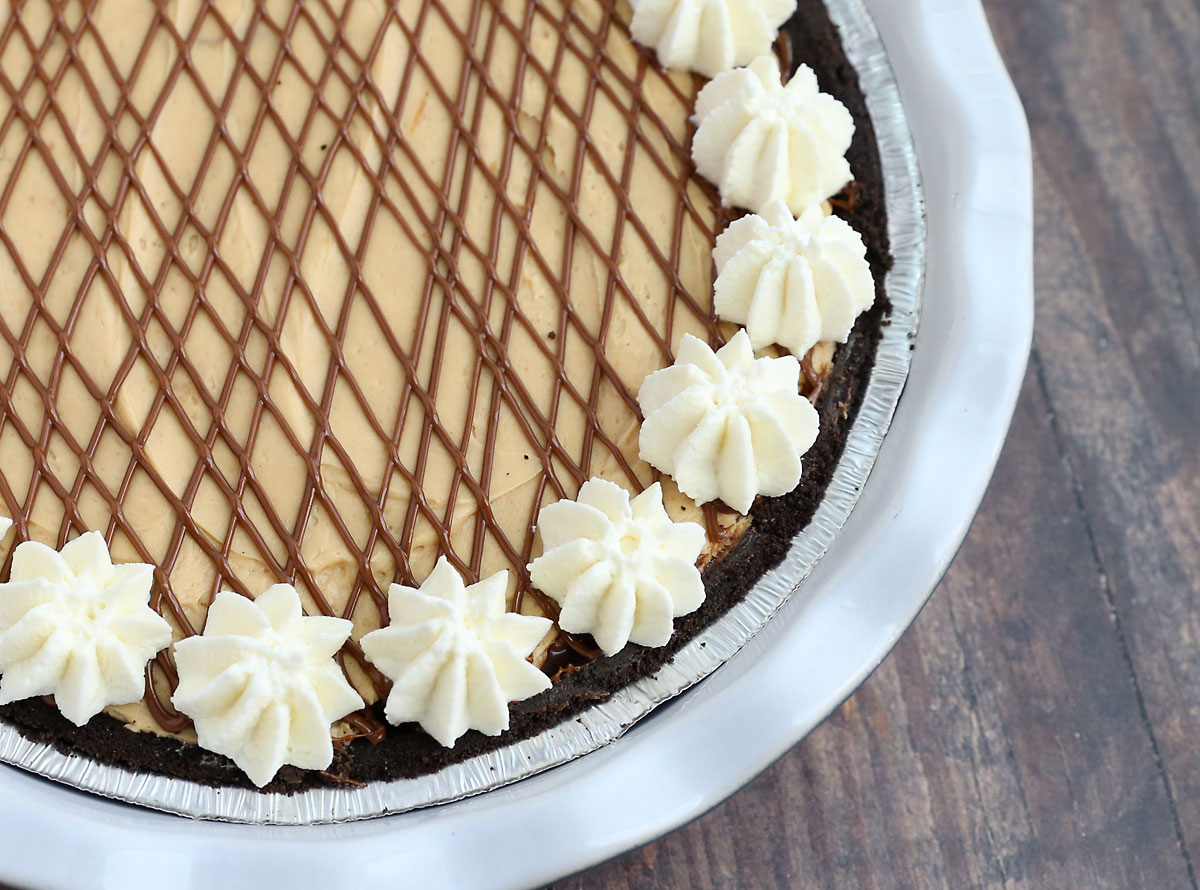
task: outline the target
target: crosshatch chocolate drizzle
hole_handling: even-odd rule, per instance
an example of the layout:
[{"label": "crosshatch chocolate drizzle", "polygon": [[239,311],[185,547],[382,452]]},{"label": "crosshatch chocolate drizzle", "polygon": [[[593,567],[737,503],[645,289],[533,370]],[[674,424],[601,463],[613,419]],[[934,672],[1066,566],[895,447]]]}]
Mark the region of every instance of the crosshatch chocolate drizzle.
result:
[{"label": "crosshatch chocolate drizzle", "polygon": [[[679,276],[685,226],[711,242],[730,216],[691,168],[689,147],[644,99],[649,79],[689,110],[702,80],[664,76],[644,51],[630,73],[604,51],[611,38],[630,39],[616,3],[475,0],[462,22],[442,0],[389,6],[369,50],[359,54],[346,30],[360,0],[286,4],[286,15],[273,18],[269,4],[249,4],[248,20],[235,26],[221,16],[232,4],[201,0],[187,30],[160,8],[126,72],[94,21],[97,1],[51,7],[44,33],[24,23],[35,2],[16,3],[0,31],[0,96],[7,96],[0,146],[24,132],[0,197],[0,240],[32,301],[20,325],[0,314],[0,341],[12,356],[0,389],[0,435],[16,436],[32,457],[31,477],[19,483],[0,467],[0,497],[22,540],[35,536],[31,524],[39,496],[62,502],[56,545],[91,527],[78,506],[84,491],[98,493],[108,512],[106,539],[127,541],[140,560],[156,565],[152,605],[188,635],[198,632],[172,588],[172,574],[187,543],[217,567],[207,601],[221,588],[251,596],[232,561],[241,534],[279,579],[301,584],[324,614],[353,618],[365,597],[387,622],[386,590],[373,573],[372,556],[382,547],[395,563],[395,581],[417,584],[410,560],[419,523],[434,528],[438,547],[469,580],[479,579],[487,541],[498,547],[517,579],[514,609],[530,596],[547,615],[557,616],[556,603],[528,585],[538,505],[574,494],[602,452],[612,458],[628,487],[639,491],[656,477],[629,460],[598,415],[603,391],[612,390],[635,418],[637,400],[607,351],[610,325],[618,306],[638,319],[667,366],[679,315],[703,329],[714,346],[725,339],[711,314],[711,294],[692,294]],[[165,176],[181,211],[174,225],[162,218],[136,170],[143,160],[169,170],[151,135],[170,95],[186,79],[215,121],[190,188]],[[384,213],[423,254],[412,349],[400,342],[362,270],[367,247]],[[21,169],[37,160],[47,169],[68,209],[66,225],[41,277],[23,263],[8,213]],[[532,509],[518,536],[502,528],[492,508],[493,454],[503,413],[520,424],[529,458],[540,466]],[[353,308],[365,309],[377,323],[378,343],[402,368],[403,384],[395,415],[383,423],[344,355]],[[94,379],[71,340],[95,282],[107,289],[133,339],[109,385]],[[189,417],[177,380],[187,381],[211,420],[206,429],[178,423],[199,456],[181,491],[159,472],[146,447],[161,416]],[[306,467],[294,523],[274,503],[253,470],[255,443],[268,420]],[[328,519],[355,563],[355,581],[340,611],[327,600],[300,547],[316,513]],[[442,171],[427,170],[401,126],[407,93],[418,78],[452,120]],[[458,433],[438,417],[439,374],[421,382],[430,347],[433,367],[468,362],[467,419],[486,403],[482,467],[469,466],[470,422]],[[271,234],[254,286],[241,287],[223,254],[223,238],[239,195],[247,196]],[[328,419],[338,391],[349,393],[388,454],[380,488],[369,486]],[[308,238],[322,220],[350,273],[336,318],[327,318],[301,268]],[[330,351],[323,389],[311,393],[281,341],[291,305],[306,306]],[[370,203],[359,235],[340,232],[323,194],[337,158],[349,154],[371,187]],[[623,240],[632,232],[668,283],[665,320],[655,323],[620,269]],[[650,164],[678,197],[668,238],[660,244],[633,205],[635,161]],[[124,504],[139,478],[149,479],[168,507],[169,541],[156,553],[125,515]],[[588,325],[571,299],[573,257],[581,243],[601,261],[605,282],[599,326]],[[235,60],[226,93],[212,96],[195,74],[194,55],[204,27],[215,23]],[[215,396],[188,354],[189,335],[198,322],[214,327],[233,355],[232,366]],[[159,727],[178,734],[191,723],[168,704],[177,679],[169,654],[162,653],[147,666],[147,705]],[[97,151],[85,151],[57,97],[67,78],[80,78],[105,128]],[[268,128],[287,144],[287,168],[276,207],[249,175],[256,144]],[[599,98],[622,113],[628,130],[620,169],[611,169],[594,143],[588,123]],[[322,455],[334,454],[372,525],[364,541],[356,539],[323,478]],[[144,268],[120,221],[121,208],[134,199],[144,208],[165,248],[160,268]],[[524,311],[517,295],[526,263],[550,284],[558,304],[557,328],[548,335]],[[511,347],[517,334],[555,368],[549,410],[544,412],[514,362]],[[577,206],[588,173],[597,173],[618,204],[612,236],[599,237]],[[153,42],[166,34],[175,49],[157,100],[144,112],[133,97]],[[115,408],[120,389],[135,368],[149,373],[156,390],[142,427],[132,430]],[[410,47],[397,93],[385,95],[371,77],[389,28]],[[59,401],[66,376],[78,377],[99,418],[86,439],[73,434]],[[65,256],[81,242],[89,257],[65,316],[50,308],[48,295]],[[566,187],[546,168],[552,112],[575,128],[576,144]],[[313,100],[294,136],[271,99],[284,76],[303,78]],[[197,197],[209,171],[226,155],[237,169],[211,226],[197,209]],[[232,137],[224,120],[243,80],[265,97],[243,146]],[[285,374],[316,427],[310,438],[293,429],[271,398],[271,380]],[[535,208],[550,200],[566,218],[560,256],[550,256],[532,236]],[[201,487],[217,490],[230,516],[223,538],[211,539],[192,514]],[[425,490],[426,464],[435,445],[456,462],[443,513]],[[457,89],[442,84],[426,36],[433,31],[462,48]],[[212,308],[206,292],[215,275],[230,283],[246,312],[240,328],[230,327]],[[551,673],[596,656],[590,641],[561,633],[544,667]],[[248,434],[237,435],[228,414],[236,384],[247,379],[257,392]],[[496,46],[507,35],[521,46],[511,94],[492,76]],[[449,533],[461,491],[471,498],[477,514],[470,548],[455,547]],[[115,486],[97,470],[98,451],[114,435],[127,451],[129,463]],[[480,153],[490,102],[502,111],[503,147],[495,170]],[[165,311],[158,297],[170,277],[182,275],[193,295],[181,320]],[[575,455],[555,433],[564,404],[583,416],[582,448]],[[95,47],[117,89],[110,109],[80,57]],[[490,239],[479,244],[465,218],[482,195],[493,202]],[[583,386],[567,371],[569,342],[584,342],[593,360],[590,382]],[[60,130],[83,180],[76,188],[47,143],[46,129]],[[589,72],[582,105],[569,100],[559,88],[567,61]],[[545,89],[536,135],[527,133],[520,118],[531,79]],[[319,118],[337,124],[315,171],[303,160]],[[48,330],[59,346],[49,371],[34,366],[29,346],[39,330]],[[389,686],[350,640],[338,660],[355,664],[382,697]],[[400,527],[384,518],[392,480],[401,480],[410,494]],[[321,42],[322,64],[313,72],[297,62],[299,33]],[[523,202],[514,200],[507,188],[518,153],[531,164]],[[383,727],[369,710],[351,716],[352,734],[378,740]],[[142,305],[125,294],[113,265],[124,262],[147,297]],[[282,294],[266,294],[268,264],[278,258],[288,266]],[[528,49],[546,27],[558,42],[549,66]],[[194,270],[180,246],[192,232],[202,237],[204,261]],[[253,57],[253,38],[262,31],[278,42],[269,64]],[[449,329],[470,331],[473,355],[449,354]],[[420,424],[416,461],[401,460],[401,441],[412,424]],[[120,166],[119,183],[111,196],[96,185],[111,158]],[[237,479],[227,479],[213,453],[219,447],[234,453]],[[306,201],[294,235],[284,217],[293,194]],[[42,416],[34,424],[15,396],[20,386],[30,393]],[[512,229],[516,244],[507,270],[500,259],[501,231]],[[54,464],[52,449],[65,448],[78,464],[73,476]],[[710,537],[720,538],[719,504],[703,510]],[[485,269],[482,293],[465,282],[467,264]],[[27,71],[2,62],[12,46],[28,55]],[[805,360],[807,392],[818,394],[824,382]],[[348,94],[340,116],[326,97],[334,88]],[[266,343],[261,368],[247,357],[253,342]],[[162,362],[150,333],[169,339],[169,356]],[[287,555],[275,557],[268,537],[282,541]],[[432,214],[422,211],[424,193],[436,196]],[[272,315],[261,310],[267,299],[280,301]]]}]

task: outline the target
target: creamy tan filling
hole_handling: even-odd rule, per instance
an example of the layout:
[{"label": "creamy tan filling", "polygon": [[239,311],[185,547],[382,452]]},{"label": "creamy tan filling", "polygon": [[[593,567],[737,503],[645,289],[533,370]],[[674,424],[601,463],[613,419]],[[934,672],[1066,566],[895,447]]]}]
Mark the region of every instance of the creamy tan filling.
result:
[{"label": "creamy tan filling", "polygon": [[[108,530],[121,503],[114,558],[155,562],[197,633],[215,591],[234,585],[253,594],[280,580],[294,581],[314,613],[313,585],[335,612],[353,618],[356,638],[381,623],[372,595],[346,608],[364,561],[378,591],[405,573],[395,555],[411,523],[408,573],[420,580],[434,564],[447,522],[451,550],[482,576],[517,566],[499,542],[521,549],[535,508],[558,498],[543,479],[544,417],[569,461],[630,488],[655,476],[637,457],[638,416],[620,396],[668,361],[641,317],[674,347],[686,332],[708,337],[715,208],[695,181],[679,201],[694,80],[649,70],[600,0],[543,3],[401,0],[396,15],[380,0],[300,4],[243,0],[174,0],[163,7],[131,0],[99,0],[86,24],[72,7],[56,25],[49,2],[27,2],[18,13],[54,86],[33,82],[19,105],[0,90],[0,183],[7,246],[0,250],[0,359],[15,409],[0,425],[0,471],[13,515],[29,510],[29,537],[53,544],[84,529]],[[0,62],[18,87],[33,70],[32,54],[18,47]],[[527,392],[504,400],[491,367],[506,361]],[[136,729],[160,731],[143,703],[110,709]],[[599,427],[618,453],[588,434],[587,411],[563,390],[595,398]],[[698,507],[667,485],[673,517],[703,521]],[[600,374],[589,338],[601,339],[620,386]],[[548,468],[571,497],[578,484],[560,456]],[[412,475],[430,510],[411,522]],[[555,280],[566,283],[575,322],[565,322]],[[609,65],[597,90],[588,61],[604,56]],[[430,393],[440,428],[436,430],[414,389]],[[353,681],[369,701],[374,692],[350,659]],[[528,25],[530,61],[522,61],[519,32]],[[482,347],[477,332],[485,324],[500,343]],[[112,398],[112,420],[102,415],[97,393]],[[563,361],[565,384],[539,343]],[[61,27],[79,35],[74,61]],[[60,425],[43,410],[43,391],[56,407]],[[463,128],[445,104],[461,98]],[[316,496],[305,456],[312,454],[318,471]],[[45,467],[38,467],[31,440],[45,446]],[[347,380],[353,378],[371,409],[364,411]],[[495,525],[482,524],[482,498],[494,513]],[[29,332],[23,359],[10,341]],[[574,216],[556,192],[576,195]],[[1,6],[0,29],[18,12]],[[411,374],[391,344],[411,356]],[[103,118],[116,113],[113,141]],[[331,438],[317,435],[326,414]]]}]

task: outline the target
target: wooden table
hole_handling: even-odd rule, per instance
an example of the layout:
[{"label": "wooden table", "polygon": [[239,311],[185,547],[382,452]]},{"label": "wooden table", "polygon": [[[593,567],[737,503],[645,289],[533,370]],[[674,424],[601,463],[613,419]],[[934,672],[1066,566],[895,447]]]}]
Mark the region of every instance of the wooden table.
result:
[{"label": "wooden table", "polygon": [[557,884],[554,888],[811,888],[837,890],[1024,888],[1031,890],[1195,890],[1200,842],[1200,316],[1200,5],[1193,0],[985,0],[991,23],[1030,117],[1036,160],[1038,314],[1033,353],[1011,432],[991,488],[963,550],[919,619],[884,665],[833,717],[752,784],[700,820],[639,851]]}]

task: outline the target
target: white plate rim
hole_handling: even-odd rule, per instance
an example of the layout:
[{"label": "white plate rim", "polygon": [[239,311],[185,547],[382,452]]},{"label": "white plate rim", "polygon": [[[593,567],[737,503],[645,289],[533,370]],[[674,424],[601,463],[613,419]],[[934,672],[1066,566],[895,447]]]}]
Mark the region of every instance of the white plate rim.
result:
[{"label": "white plate rim", "polygon": [[925,179],[929,234],[926,299],[909,386],[858,507],[806,586],[749,646],[709,679],[680,697],[604,750],[482,797],[369,822],[296,828],[203,824],[96,798],[12,769],[0,770],[0,879],[22,887],[161,887],[164,870],[174,887],[324,886],[347,878],[347,860],[354,860],[353,881],[387,880],[389,886],[533,887],[643,844],[711,808],[775,760],[844,700],[881,661],[927,599],[964,537],[992,473],[1020,389],[1032,331],[1032,164],[1027,125],[977,0],[866,0],[887,47],[903,94]]}]

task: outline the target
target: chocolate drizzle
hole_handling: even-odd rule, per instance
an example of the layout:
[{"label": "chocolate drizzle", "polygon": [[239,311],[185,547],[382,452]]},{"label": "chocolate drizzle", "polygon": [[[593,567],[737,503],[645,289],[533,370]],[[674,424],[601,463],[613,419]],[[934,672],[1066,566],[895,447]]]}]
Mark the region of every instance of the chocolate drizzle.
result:
[{"label": "chocolate drizzle", "polygon": [[[665,76],[642,51],[632,67],[615,62],[607,48],[629,35],[615,4],[529,2],[517,22],[495,3],[478,0],[459,18],[440,0],[422,3],[414,16],[391,9],[364,53],[348,33],[357,1],[291,5],[283,22],[250,3],[246,22],[226,21],[219,3],[207,0],[184,26],[159,7],[127,71],[97,21],[99,3],[87,3],[77,21],[55,7],[44,35],[25,21],[38,4],[21,4],[0,30],[0,47],[21,46],[32,58],[27,72],[0,65],[0,94],[8,97],[0,140],[25,132],[0,195],[0,237],[32,302],[20,325],[0,315],[0,339],[12,356],[0,394],[0,433],[18,437],[33,459],[28,480],[0,469],[0,501],[15,521],[20,540],[40,537],[33,518],[39,498],[54,498],[63,510],[54,545],[92,527],[79,505],[85,493],[99,496],[107,513],[106,538],[126,542],[138,559],[157,566],[152,604],[187,636],[199,632],[173,590],[173,576],[188,548],[216,566],[207,601],[221,588],[252,596],[232,560],[247,545],[278,579],[300,584],[322,613],[352,618],[367,600],[386,622],[386,580],[377,577],[371,559],[382,550],[395,562],[395,581],[416,584],[411,562],[418,527],[433,529],[437,549],[471,580],[480,576],[486,545],[497,546],[518,579],[515,608],[529,595],[553,618],[557,606],[527,583],[537,506],[575,493],[601,452],[614,459],[627,485],[640,491],[655,475],[628,459],[599,415],[604,393],[610,391],[637,417],[636,398],[606,349],[617,307],[638,320],[666,366],[681,317],[722,343],[706,294],[694,295],[679,276],[687,231],[711,243],[719,226],[716,194],[692,174],[688,134],[675,134],[645,97],[648,84],[689,110],[700,79]],[[400,340],[363,270],[368,243],[384,215],[424,257],[411,349]],[[532,511],[518,534],[501,526],[491,503],[494,463],[473,467],[468,454],[473,434],[492,455],[503,416],[524,430],[529,458],[540,465]],[[37,162],[46,168],[67,208],[65,226],[43,275],[25,265],[12,230],[11,204],[22,169]],[[352,311],[366,310],[405,379],[395,416],[383,421],[345,356]],[[154,134],[174,91],[190,85],[216,125],[194,135],[204,146],[192,184],[175,179]],[[132,340],[110,383],[98,379],[72,345],[84,304],[100,282]],[[275,503],[255,472],[255,445],[268,422],[303,464],[305,476],[294,521]],[[451,117],[443,169],[428,170],[402,126],[406,97],[418,79]],[[355,578],[344,608],[334,608],[303,553],[303,540],[319,515],[353,559]],[[373,488],[355,468],[354,449],[328,421],[338,394],[355,399],[367,428],[388,450],[382,485]],[[272,234],[253,286],[242,287],[226,255],[225,231],[246,198]],[[350,156],[372,191],[360,236],[341,231],[324,194],[337,159]],[[330,232],[349,273],[338,311],[328,315],[301,267],[316,230]],[[304,310],[329,348],[324,384],[313,392],[283,344],[287,319]],[[486,426],[456,430],[437,415],[440,375],[421,371],[431,356],[433,367],[468,362],[467,418],[486,404]],[[664,320],[650,319],[620,268],[623,245],[634,237],[670,290]],[[648,165],[678,196],[667,238],[657,238],[633,204],[635,162]],[[164,477],[147,450],[157,427],[175,420],[198,457],[183,485]],[[179,733],[191,724],[168,703],[177,675],[165,653],[147,667],[147,706],[162,729]],[[605,278],[599,325],[589,324],[571,298],[575,254],[585,249],[600,260]],[[228,374],[212,392],[189,354],[189,336],[199,326],[213,327],[234,358]],[[159,551],[124,513],[132,490],[148,481],[166,507],[167,543]],[[512,341],[522,332],[554,370],[550,407],[544,412],[513,360]],[[85,151],[60,100],[66,82],[78,78],[102,122],[98,149]],[[275,202],[249,174],[257,145],[268,131],[285,142],[287,167]],[[557,330],[549,336],[524,311],[518,294],[527,268],[549,283],[558,302]],[[620,164],[608,164],[587,125],[599,102],[620,112],[628,129]],[[597,177],[619,204],[611,237],[580,216],[578,196],[587,177]],[[337,461],[372,527],[359,541],[322,474],[325,457]],[[211,93],[195,72],[201,38],[218,39],[234,58],[224,93]],[[146,265],[120,220],[130,201],[143,209],[165,251],[158,268]],[[370,75],[385,50],[384,33],[398,34],[409,49],[397,92],[385,94]],[[76,435],[61,405],[65,377],[77,378],[98,413],[90,435]],[[551,201],[566,220],[562,256],[547,256],[533,237],[535,209]],[[565,185],[547,166],[551,118],[573,124],[578,134]],[[149,374],[156,392],[140,427],[120,415],[121,388],[134,373]],[[242,84],[264,95],[244,145],[234,139],[224,121]],[[225,157],[239,170],[211,221],[197,204],[203,182]],[[51,300],[69,251],[90,255],[65,316]],[[293,429],[274,399],[275,379],[286,379],[316,428],[311,437]],[[425,490],[427,463],[436,448],[455,463],[444,510]],[[176,48],[148,109],[134,95],[154,73],[147,62],[157,39]],[[138,172],[142,164],[161,169],[180,211],[176,220],[162,214]],[[214,538],[195,516],[200,489],[216,492],[231,518]],[[488,165],[480,148],[491,102],[503,112],[503,145],[497,170]],[[217,277],[232,286],[245,312],[241,326],[229,325],[207,296]],[[281,117],[282,91],[298,77],[313,98],[297,129]],[[463,48],[456,86],[442,82],[432,31]],[[239,436],[229,412],[235,389],[248,381],[257,394],[247,434]],[[582,450],[573,454],[557,437],[559,414],[568,406],[585,417]],[[493,77],[497,47],[507,39],[520,46],[511,94]],[[116,485],[98,469],[100,448],[115,437],[128,457]],[[518,117],[531,82],[545,92],[536,135],[527,134]],[[350,641],[338,658],[347,670],[352,662],[383,696],[389,685]],[[465,498],[476,508],[469,548],[451,542],[456,505]],[[582,384],[567,371],[569,342],[583,342],[593,355],[590,380]],[[159,295],[179,275],[193,294],[181,317],[163,305]],[[559,90],[566,63],[590,72],[581,104]],[[48,372],[30,359],[31,342],[43,328],[59,346]],[[478,200],[492,201],[490,239],[480,240],[467,218]],[[384,517],[394,481],[408,491],[408,507],[398,528]],[[518,154],[532,163],[523,202],[506,190]],[[312,35],[322,44],[320,66],[299,65],[296,44]],[[529,49],[547,27],[557,41],[550,65]],[[470,331],[472,355],[450,355],[448,331]],[[275,258],[288,266],[281,293],[268,292],[268,265]],[[416,461],[400,459],[402,440],[412,424],[420,424]],[[33,394],[42,418],[34,425],[14,396],[19,387]],[[515,254],[507,268],[499,260],[500,231],[515,231]],[[90,52],[114,88],[115,104],[106,107],[103,79],[81,59]],[[204,261],[195,269],[181,244],[198,232]],[[121,170],[115,192],[100,187],[102,168],[114,160]],[[331,119],[315,169],[305,151]],[[230,481],[213,454],[230,451],[239,469]],[[466,266],[486,269],[482,292],[467,283]],[[253,56],[259,38],[277,45],[269,63]],[[367,714],[354,727],[373,738],[383,725]],[[67,141],[69,164],[48,143],[50,130]],[[188,397],[198,402],[208,424],[189,423]],[[713,539],[721,533],[716,505],[704,513]],[[247,357],[254,342],[266,344],[261,367]],[[292,201],[304,204],[298,225],[285,218]],[[329,97],[336,89],[348,95],[340,116]],[[568,645],[576,660],[593,657],[586,644]],[[147,299],[135,300],[117,265]],[[424,193],[435,196],[433,213],[422,211]],[[54,450],[74,463],[65,471]]]},{"label": "chocolate drizzle", "polygon": [[803,377],[801,388],[803,394],[815,405],[818,401],[828,382],[831,374],[831,366],[826,366],[819,371],[814,367],[812,349],[801,359],[801,369]]},{"label": "chocolate drizzle", "polygon": [[189,717],[176,711],[168,703],[164,703],[157,693],[155,681],[155,672],[156,668],[164,676],[170,690],[174,690],[178,684],[178,676],[174,665],[165,652],[161,652],[146,665],[146,691],[145,701],[153,718],[161,728],[170,733],[179,733],[192,727],[193,723]]},{"label": "chocolate drizzle", "polygon": [[554,641],[548,649],[542,668],[555,682],[565,673],[569,673],[581,666],[601,657],[602,653],[590,636],[581,636],[569,633],[560,629]]}]

